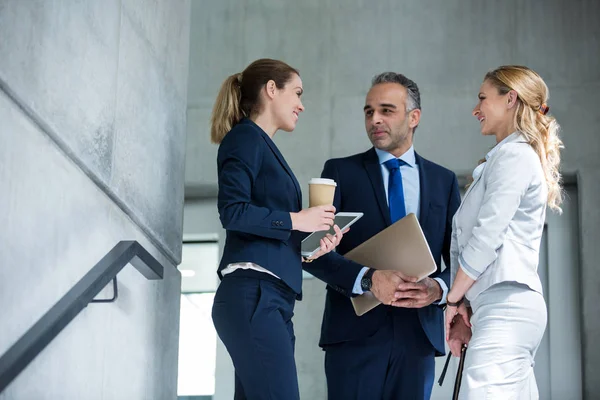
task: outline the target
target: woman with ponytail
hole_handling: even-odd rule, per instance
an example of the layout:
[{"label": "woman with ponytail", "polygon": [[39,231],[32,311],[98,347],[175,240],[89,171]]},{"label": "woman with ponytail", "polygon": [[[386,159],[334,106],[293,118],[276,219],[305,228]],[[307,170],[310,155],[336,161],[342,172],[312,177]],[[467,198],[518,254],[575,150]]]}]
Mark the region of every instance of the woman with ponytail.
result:
[{"label": "woman with ponytail", "polygon": [[559,127],[554,117],[548,114],[548,88],[540,76],[529,68],[521,66],[502,66],[486,74],[478,95],[479,101],[472,112],[479,122],[482,135],[495,136],[497,144],[473,172],[474,177],[454,218],[451,251],[451,274],[453,283],[447,298],[446,323],[447,338],[452,354],[459,356],[463,345],[468,345],[459,399],[473,399],[525,400],[539,398],[533,369],[535,353],[543,337],[547,320],[547,312],[537,268],[547,206],[559,213],[562,199],[561,179],[559,171],[561,141],[558,136]]},{"label": "woman with ponytail", "polygon": [[[293,173],[272,139],[278,130],[291,131],[295,128],[299,115],[304,109],[301,99],[303,88],[298,71],[283,62],[269,59],[261,59],[252,63],[241,73],[230,76],[222,85],[214,106],[211,121],[211,140],[220,145],[217,156],[219,189],[218,208],[221,222],[226,232],[226,240],[218,272],[221,282],[214,299],[212,315],[217,332],[231,356],[235,369],[235,399],[300,399],[294,355],[295,336],[291,319],[295,300],[300,297],[302,281],[302,262],[313,261],[302,259],[300,246],[303,232],[327,230],[333,225],[335,208],[331,205],[302,209],[301,189]],[[342,233],[335,225],[336,236],[329,235],[321,241],[321,249],[314,258],[329,252],[341,241]]]}]

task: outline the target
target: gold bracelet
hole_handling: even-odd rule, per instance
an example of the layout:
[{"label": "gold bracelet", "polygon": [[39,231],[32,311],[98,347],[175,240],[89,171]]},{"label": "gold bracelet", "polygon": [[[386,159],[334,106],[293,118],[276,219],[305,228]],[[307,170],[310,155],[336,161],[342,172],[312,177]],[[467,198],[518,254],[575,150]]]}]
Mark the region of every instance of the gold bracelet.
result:
[{"label": "gold bracelet", "polygon": [[302,257],[302,262],[306,263],[310,263],[314,261],[314,259],[313,259]]}]

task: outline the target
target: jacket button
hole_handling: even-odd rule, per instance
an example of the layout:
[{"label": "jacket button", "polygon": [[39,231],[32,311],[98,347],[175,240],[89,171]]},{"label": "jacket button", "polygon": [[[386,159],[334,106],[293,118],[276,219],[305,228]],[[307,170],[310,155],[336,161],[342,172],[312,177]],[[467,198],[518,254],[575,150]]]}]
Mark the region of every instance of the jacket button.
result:
[{"label": "jacket button", "polygon": [[461,228],[457,228],[457,234],[460,235],[462,234],[462,229]]}]

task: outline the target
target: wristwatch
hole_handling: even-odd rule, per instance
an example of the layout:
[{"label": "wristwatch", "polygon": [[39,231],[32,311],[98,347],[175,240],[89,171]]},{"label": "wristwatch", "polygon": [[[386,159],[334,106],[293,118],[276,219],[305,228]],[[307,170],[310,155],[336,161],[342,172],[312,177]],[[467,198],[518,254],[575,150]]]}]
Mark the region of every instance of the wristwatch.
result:
[{"label": "wristwatch", "polygon": [[361,290],[364,292],[370,291],[372,286],[372,277],[375,271],[374,269],[370,268],[369,268],[365,274],[363,276],[361,280]]}]

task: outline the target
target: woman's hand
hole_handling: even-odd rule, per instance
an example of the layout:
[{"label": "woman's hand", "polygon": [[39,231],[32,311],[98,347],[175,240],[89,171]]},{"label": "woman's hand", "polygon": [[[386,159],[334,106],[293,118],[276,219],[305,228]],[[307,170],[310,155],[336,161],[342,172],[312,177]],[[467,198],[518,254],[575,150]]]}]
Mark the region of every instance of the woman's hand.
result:
[{"label": "woman's hand", "polygon": [[464,319],[460,317],[455,317],[449,328],[447,328],[447,340],[449,348],[452,354],[456,357],[460,357],[462,348],[464,345],[468,345],[472,336],[472,331],[470,327],[466,325]]},{"label": "woman's hand", "polygon": [[467,308],[465,304],[461,303],[458,307],[448,305],[446,309],[445,321],[446,329],[446,340],[449,341],[451,329],[456,317],[456,319],[460,318],[466,327],[471,328],[470,320],[470,316]]},{"label": "woman's hand", "polygon": [[463,301],[466,293],[471,287],[475,281],[465,273],[460,264],[454,280],[454,281],[447,296],[447,303],[445,320],[446,334],[446,339],[448,342],[450,331],[450,329],[455,318],[461,318],[467,327],[471,328],[469,311]]},{"label": "woman's hand", "polygon": [[290,213],[292,224],[292,229],[298,231],[307,232],[322,231],[329,230],[334,223],[335,212],[336,210],[333,205],[328,205],[326,206],[318,206],[304,209],[297,213]]},{"label": "woman's hand", "polygon": [[320,242],[320,249],[311,257],[306,261],[310,262],[318,258],[323,255],[328,253],[336,248],[339,244],[343,238],[343,234],[349,231],[348,227],[343,233],[337,225],[334,226],[335,235],[327,234]]},{"label": "woman's hand", "polygon": [[453,355],[459,357],[463,345],[468,343],[471,337],[470,308],[467,308],[464,302],[466,292],[471,288],[475,280],[471,278],[463,271],[462,267],[459,267],[452,286],[446,298],[447,303],[445,317],[446,339]]}]

